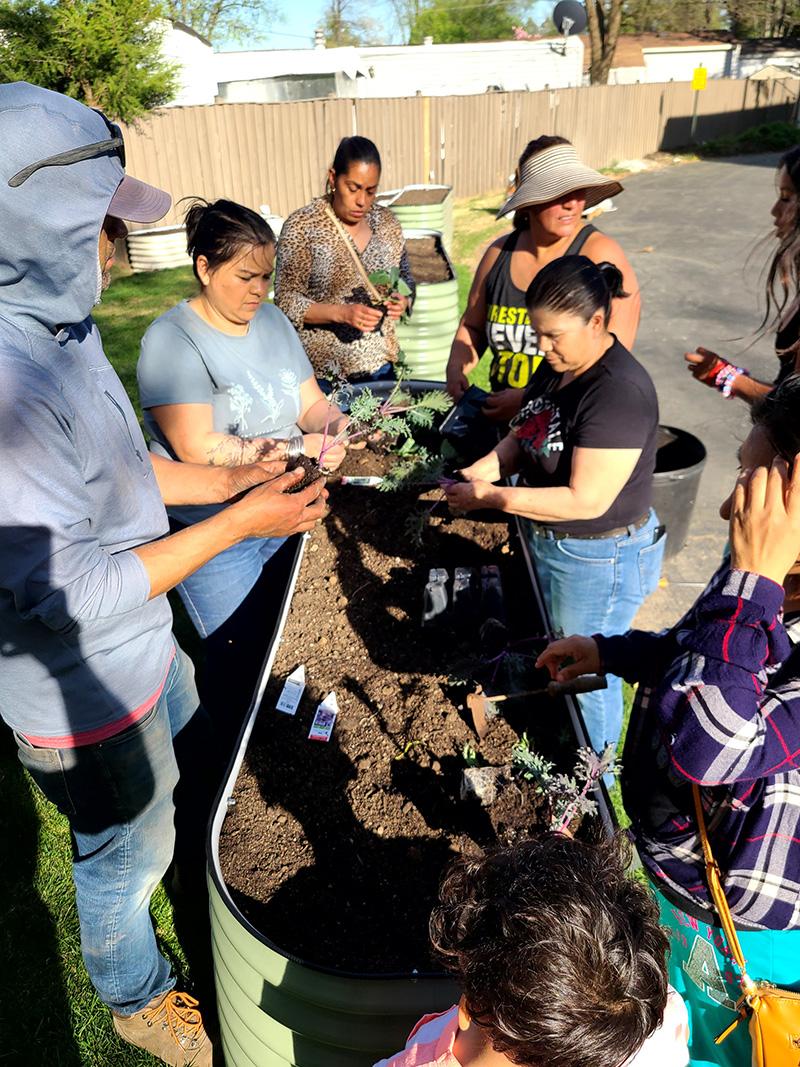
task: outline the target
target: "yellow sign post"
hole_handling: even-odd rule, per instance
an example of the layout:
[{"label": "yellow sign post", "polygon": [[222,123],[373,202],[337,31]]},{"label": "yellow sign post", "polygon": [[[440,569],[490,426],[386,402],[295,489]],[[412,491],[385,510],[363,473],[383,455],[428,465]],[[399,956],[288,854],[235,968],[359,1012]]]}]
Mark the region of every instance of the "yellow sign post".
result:
[{"label": "yellow sign post", "polygon": [[707,87],[707,70],[702,65],[694,69],[691,85],[693,91],[694,91],[693,108],[690,133],[690,142],[695,143],[695,137],[697,122],[698,94]]}]

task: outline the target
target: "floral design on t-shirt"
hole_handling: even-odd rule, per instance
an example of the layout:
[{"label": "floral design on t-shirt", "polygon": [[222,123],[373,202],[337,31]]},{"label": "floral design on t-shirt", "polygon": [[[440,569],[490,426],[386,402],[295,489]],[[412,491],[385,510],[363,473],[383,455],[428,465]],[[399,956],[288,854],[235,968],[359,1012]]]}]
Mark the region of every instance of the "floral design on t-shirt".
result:
[{"label": "floral design on t-shirt", "polygon": [[226,431],[231,434],[243,434],[247,429],[247,416],[253,405],[253,398],[240,384],[236,383],[228,388],[229,402],[232,422]]},{"label": "floral design on t-shirt", "polygon": [[559,409],[547,394],[531,399],[510,422],[510,429],[527,455],[536,460],[547,470],[555,469],[559,453],[563,452],[564,444],[561,428],[561,418]]}]

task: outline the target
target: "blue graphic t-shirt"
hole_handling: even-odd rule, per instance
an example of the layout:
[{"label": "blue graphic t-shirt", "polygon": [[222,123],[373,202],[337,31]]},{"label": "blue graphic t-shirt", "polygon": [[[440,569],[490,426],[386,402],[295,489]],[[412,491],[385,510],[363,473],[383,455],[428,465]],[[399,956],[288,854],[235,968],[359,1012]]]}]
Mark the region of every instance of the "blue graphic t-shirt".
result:
[{"label": "blue graphic t-shirt", "polygon": [[[184,301],[154,321],[143,337],[137,371],[140,398],[153,452],[172,459],[178,458],[148,409],[167,404],[208,404],[212,406],[214,431],[246,438],[267,436],[283,439],[298,433],[297,421],[301,411],[300,384],[314,375],[311,366],[292,324],[279,309],[270,304],[262,304],[244,336],[230,336],[209,325]],[[218,512],[223,505],[171,507],[168,513],[182,523],[191,524]]]}]

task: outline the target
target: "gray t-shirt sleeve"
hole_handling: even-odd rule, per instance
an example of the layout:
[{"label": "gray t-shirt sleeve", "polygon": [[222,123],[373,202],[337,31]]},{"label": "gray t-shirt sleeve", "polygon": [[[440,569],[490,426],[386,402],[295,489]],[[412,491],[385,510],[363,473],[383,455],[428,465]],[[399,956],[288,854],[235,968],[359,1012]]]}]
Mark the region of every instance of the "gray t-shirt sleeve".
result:
[{"label": "gray t-shirt sleeve", "polygon": [[173,404],[213,403],[214,383],[204,360],[195,342],[179,323],[168,317],[161,317],[150,326],[142,339],[140,355],[137,367],[137,379],[142,408]]}]

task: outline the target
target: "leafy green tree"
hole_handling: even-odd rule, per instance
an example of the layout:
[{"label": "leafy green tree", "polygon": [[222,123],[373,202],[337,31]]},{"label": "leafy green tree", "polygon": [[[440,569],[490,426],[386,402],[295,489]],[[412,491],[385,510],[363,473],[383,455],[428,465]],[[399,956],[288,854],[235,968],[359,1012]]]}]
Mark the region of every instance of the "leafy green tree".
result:
[{"label": "leafy green tree", "polygon": [[159,24],[160,10],[152,0],[57,0],[53,4],[40,0],[13,0],[9,3],[0,3],[0,74],[4,80],[25,80],[78,99],[92,107],[97,107],[113,118],[128,122],[173,98],[177,90],[177,71],[161,54],[163,23]]},{"label": "leafy green tree", "polygon": [[323,15],[321,26],[325,36],[326,45],[330,47],[355,46],[378,43],[381,31],[380,25],[372,19],[365,16],[359,0],[329,0]]},{"label": "leafy green tree", "polygon": [[464,2],[460,0],[429,0],[420,7],[413,23],[409,37],[409,44],[420,44],[426,36],[432,36],[435,43],[457,43],[492,40],[507,40],[512,38],[514,26],[520,23],[519,5],[513,0],[497,0],[493,2]]},{"label": "leafy green tree", "polygon": [[694,33],[725,28],[725,23],[721,3],[716,0],[624,0],[621,29],[623,33],[687,32]]},{"label": "leafy green tree", "polygon": [[753,37],[782,38],[800,35],[800,2],[796,0],[728,0],[726,5],[730,21],[730,28],[737,37]]}]

